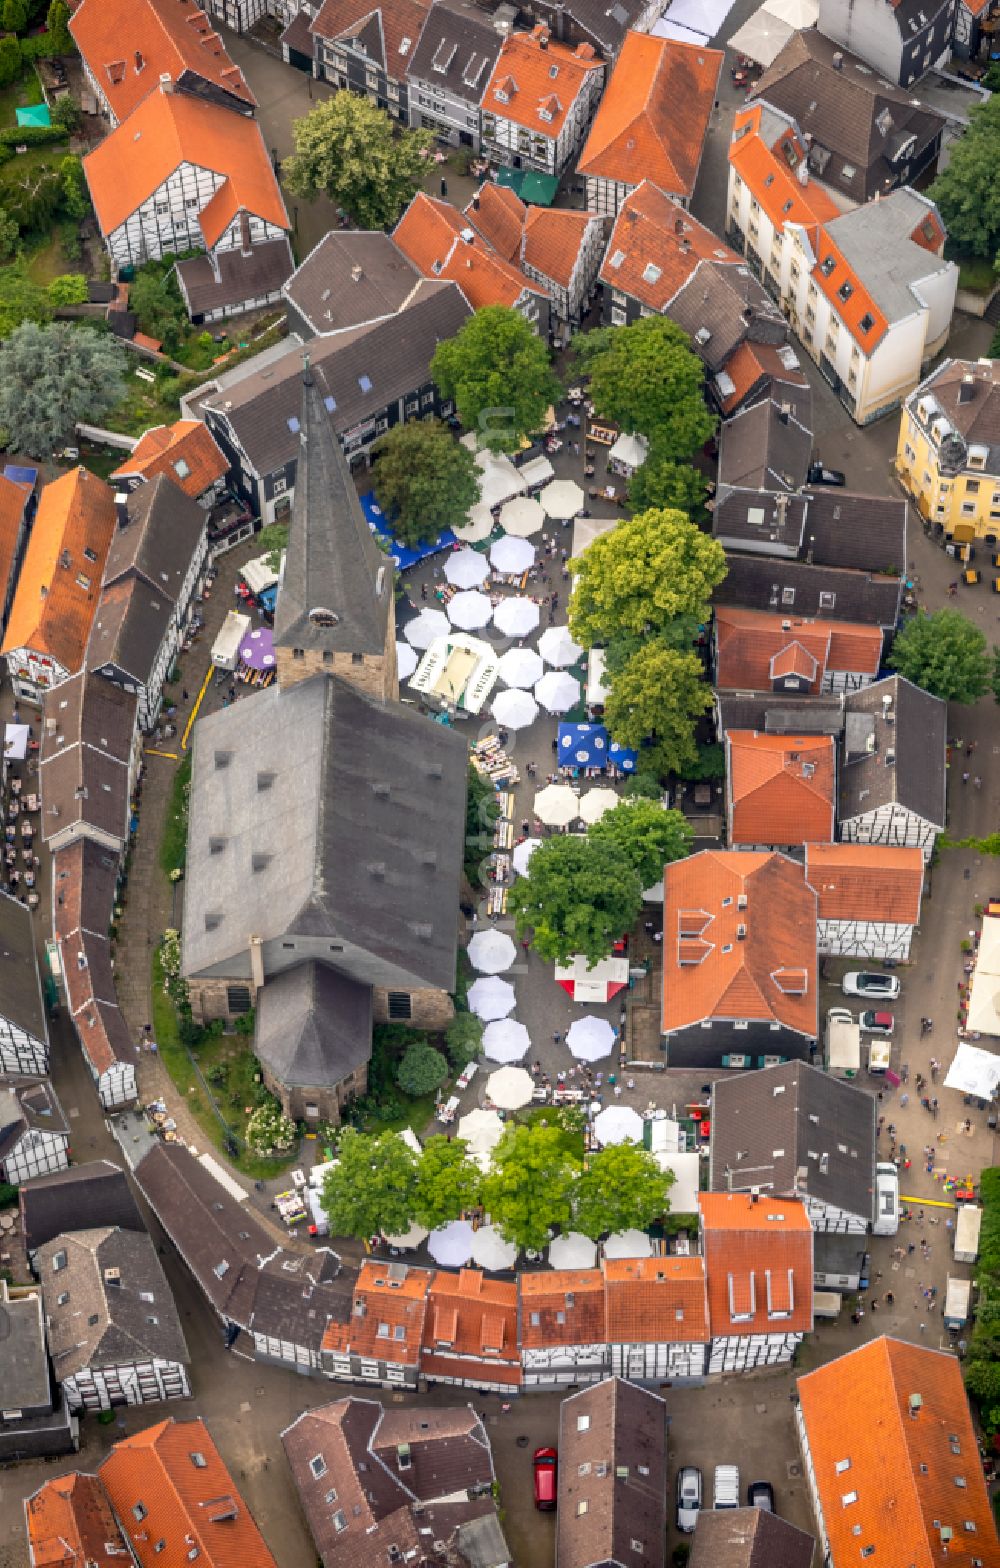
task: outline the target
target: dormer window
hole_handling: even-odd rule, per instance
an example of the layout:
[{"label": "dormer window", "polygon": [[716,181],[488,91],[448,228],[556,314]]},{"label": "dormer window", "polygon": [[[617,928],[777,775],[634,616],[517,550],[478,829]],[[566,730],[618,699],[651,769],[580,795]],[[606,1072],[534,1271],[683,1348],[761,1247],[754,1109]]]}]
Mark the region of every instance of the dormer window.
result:
[{"label": "dormer window", "polygon": [[339,622],[339,614],[328,609],[318,607],[309,611],[309,620],[312,625],[320,629],[331,629],[337,626]]}]

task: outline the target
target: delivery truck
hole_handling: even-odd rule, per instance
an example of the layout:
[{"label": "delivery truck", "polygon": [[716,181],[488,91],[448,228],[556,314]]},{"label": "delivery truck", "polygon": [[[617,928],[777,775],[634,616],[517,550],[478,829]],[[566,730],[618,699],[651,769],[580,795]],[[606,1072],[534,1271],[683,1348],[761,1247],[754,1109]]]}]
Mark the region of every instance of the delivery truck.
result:
[{"label": "delivery truck", "polygon": [[958,1207],[954,1236],[954,1256],[956,1262],[972,1264],[977,1260],[978,1254],[982,1211],[977,1205],[965,1204]]},{"label": "delivery truck", "polygon": [[234,610],[229,610],[213,646],[211,657],[214,668],[231,672],[235,670],[239,661],[240,648],[252,625],[250,617]]},{"label": "delivery truck", "polygon": [[841,1078],[853,1078],[857,1076],[861,1065],[861,1034],[859,1024],[848,1008],[834,1007],[827,1012],[825,1062],[828,1073]]},{"label": "delivery truck", "polygon": [[948,1276],[943,1316],[945,1328],[951,1332],[959,1332],[968,1320],[972,1281]]}]

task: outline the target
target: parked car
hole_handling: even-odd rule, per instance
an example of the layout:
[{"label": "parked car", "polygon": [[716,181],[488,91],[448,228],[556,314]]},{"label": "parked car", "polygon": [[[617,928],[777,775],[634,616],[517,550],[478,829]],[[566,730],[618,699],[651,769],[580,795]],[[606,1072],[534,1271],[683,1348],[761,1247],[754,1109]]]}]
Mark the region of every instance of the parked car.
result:
[{"label": "parked car", "polygon": [[714,1473],[713,1510],[740,1508],[739,1468],[733,1465],[717,1465]]},{"label": "parked car", "polygon": [[534,1484],[534,1499],[536,1508],[543,1511],[555,1510],[557,1503],[557,1449],[550,1447],[543,1447],[535,1450],[533,1458]]},{"label": "parked car", "polygon": [[749,1507],[762,1509],[774,1513],[775,1509],[774,1489],[768,1481],[756,1481],[749,1484],[747,1491],[747,1503]]},{"label": "parked car", "polygon": [[891,1236],[897,1233],[899,1226],[899,1181],[897,1169],[893,1164],[886,1162],[876,1164],[875,1200],[875,1213],[873,1227],[873,1234],[879,1236]]},{"label": "parked car", "polygon": [[817,462],[810,465],[807,476],[807,484],[842,487],[846,485],[846,475],[841,471],[827,467],[821,463]]},{"label": "parked car", "polygon": [[868,1009],[861,1013],[859,1021],[861,1030],[869,1033],[888,1036],[892,1034],[894,1029],[894,1016],[891,1012]]},{"label": "parked car", "polygon": [[845,973],[842,982],[842,990],[845,995],[855,995],[879,999],[894,999],[900,995],[900,981],[896,976],[879,972],[862,971]]},{"label": "parked car", "polygon": [[677,1514],[676,1521],[678,1532],[689,1533],[694,1531],[697,1523],[698,1513],[702,1506],[703,1490],[702,1474],[695,1466],[684,1466],[679,1472],[677,1478]]}]

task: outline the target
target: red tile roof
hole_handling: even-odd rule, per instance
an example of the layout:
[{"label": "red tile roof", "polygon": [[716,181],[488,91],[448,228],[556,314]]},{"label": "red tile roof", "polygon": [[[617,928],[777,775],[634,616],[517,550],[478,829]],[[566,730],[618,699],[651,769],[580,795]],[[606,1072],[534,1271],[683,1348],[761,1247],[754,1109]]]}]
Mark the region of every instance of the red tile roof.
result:
[{"label": "red tile roof", "polygon": [[630,296],[654,311],[663,312],[704,259],[740,266],[742,259],[678,204],[665,195],[649,180],[643,180],[620,207],[600,272],[601,282]]},{"label": "red tile roof", "polygon": [[813,1320],[813,1231],[804,1205],[799,1201],[764,1195],[756,1202],[746,1193],[700,1193],[699,1198],[703,1250],[708,1287],[710,1325],[712,1338],[765,1334],[803,1333],[811,1330]]},{"label": "red tile roof", "polygon": [[664,191],[687,198],[693,193],[723,60],[723,52],[629,30],[626,35],[602,101],[577,165],[578,174],[635,186],[647,178]]},{"label": "red tile roof", "polygon": [[115,525],[114,496],[107,484],[80,466],[44,487],[34,520],[6,630],[2,653],[25,647],[54,659],[71,674],[81,667],[100,593],[102,576]]},{"label": "red tile roof", "polygon": [[473,309],[494,305],[514,306],[526,291],[548,298],[548,291],[495,253],[464,219],[460,211],[448,203],[417,192],[393,233],[393,240],[401,251],[427,278],[452,280],[457,283]]},{"label": "red tile roof", "polygon": [[925,870],[921,849],[862,844],[806,844],[806,879],[817,895],[817,917],[828,920],[859,920],[916,925],[919,920]]},{"label": "red tile roof", "polygon": [[[274,1561],[203,1420],[178,1420],[171,1418],[117,1442],[100,1469],[100,1477],[139,1563],[144,1568],[188,1568],[194,1547],[198,1548],[199,1568],[276,1568]],[[144,1512],[138,1518],[135,1510],[140,1504]]]},{"label": "red tile roof", "polygon": [[[731,730],[726,733],[729,843],[734,846],[767,844],[796,846],[812,841],[818,843],[832,841],[835,824],[835,745],[833,736],[797,736],[765,734],[746,730]],[[798,644],[793,651],[810,658]]]},{"label": "red tile roof", "polygon": [[738,346],[725,362],[723,370],[733,385],[733,390],[720,400],[723,415],[728,415],[735,411],[743,400],[766,375],[776,381],[802,387],[808,386],[807,378],[797,369],[789,369],[782,359],[779,349],[775,345],[755,343],[746,340]]},{"label": "red tile roof", "polygon": [[583,43],[574,48],[551,39],[545,27],[537,27],[531,32],[514,32],[505,39],[482,99],[482,111],[529,128],[537,135],[555,140],[564,126],[568,114],[588,79],[596,72],[603,72],[603,62],[595,56],[592,46]]},{"label": "red tile roof", "polygon": [[[761,611],[719,607],[715,613],[716,683],[720,689],[769,691],[775,680],[790,672],[793,663],[813,694],[821,692],[824,675],[831,672],[876,676],[882,656],[882,632],[877,628],[856,623],[797,618]],[[784,656],[791,650],[799,650],[790,661]]]},{"label": "red tile roof", "polygon": [[[817,973],[814,893],[806,885],[802,868],[782,854],[708,850],[664,868],[663,1028],[666,1033],[713,1019],[773,1021],[813,1038],[817,1029]],[[778,983],[782,970],[800,972],[801,981]]]},{"label": "red tile roof", "polygon": [[24,1502],[31,1568],[103,1568],[108,1563],[118,1568],[127,1550],[101,1481],[93,1475],[72,1473],[47,1482]]},{"label": "red tile roof", "polygon": [[480,1377],[514,1386],[521,1382],[520,1354],[517,1339],[517,1284],[488,1278],[479,1270],[469,1268],[454,1272],[437,1270],[428,1295],[420,1370],[428,1377]]},{"label": "red tile roof", "polygon": [[373,6],[369,0],[325,0],[310,27],[312,34],[329,39],[355,37],[364,29],[367,37],[373,21],[381,37],[382,64],[389,78],[401,82],[405,80],[407,70],[429,10],[429,4],[421,0],[382,0]]},{"label": "red tile roof", "polygon": [[287,231],[290,224],[259,126],[251,119],[176,91],[151,93],[83,162],[101,232],[108,236],[157,191],[174,171],[185,163],[223,175],[223,186],[202,211],[203,231],[207,246],[214,246],[230,218],[240,209]]},{"label": "red tile roof", "polygon": [[596,221],[594,215],[583,211],[532,206],[528,211],[526,222],[523,261],[557,284],[568,288],[587,230]]},{"label": "red tile roof", "polygon": [[168,74],[177,82],[186,72],[196,74],[250,108],[256,103],[240,69],[233,62],[207,16],[193,0],[82,0],[69,21],[70,31],[97,84],[106,97],[117,120],[124,120],[145,97],[157,90],[161,75]]},{"label": "red tile roof", "polygon": [[389,1264],[367,1259],[362,1265],[354,1291],[352,1315],[346,1323],[330,1320],[323,1338],[322,1350],[347,1353],[415,1366],[419,1359],[427,1305],[427,1295],[433,1276],[427,1269],[408,1269],[403,1280],[390,1273]]},{"label": "red tile roof", "polygon": [[605,1329],[605,1285],[601,1269],[545,1271],[523,1272],[518,1276],[519,1294],[519,1330],[522,1349],[544,1348],[548,1346],[604,1343],[607,1337]]},{"label": "red tile roof", "polygon": [[704,1258],[671,1256],[640,1259],[606,1260],[604,1264],[607,1314],[607,1338],[610,1343],[705,1343],[709,1337],[709,1321]]},{"label": "red tile roof", "polygon": [[1000,1546],[983,1478],[982,1465],[959,1364],[952,1353],[881,1337],[799,1378],[798,1396],[834,1568],[855,1568],[869,1546],[871,1560],[922,1568],[970,1568],[976,1560],[993,1568],[1000,1560]]},{"label": "red tile roof", "polygon": [[487,180],[465,210],[466,217],[498,255],[504,260],[516,265],[520,259],[522,232],[529,210],[512,189]]},{"label": "red tile roof", "polygon": [[32,492],[32,485],[25,483],[15,482],[0,473],[0,607],[2,604],[13,567],[24,518],[25,509]]},{"label": "red tile roof", "polygon": [[163,472],[188,496],[196,498],[228,472],[228,461],[205,425],[199,420],[181,420],[169,425],[163,425],[146,430],[126,460],[110,474],[112,480],[137,477],[150,481]]}]

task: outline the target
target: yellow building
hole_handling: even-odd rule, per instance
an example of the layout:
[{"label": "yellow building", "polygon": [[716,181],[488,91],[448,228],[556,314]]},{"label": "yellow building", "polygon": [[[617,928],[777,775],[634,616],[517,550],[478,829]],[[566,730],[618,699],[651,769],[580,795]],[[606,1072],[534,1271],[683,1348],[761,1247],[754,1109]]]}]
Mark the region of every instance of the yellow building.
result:
[{"label": "yellow building", "polygon": [[978,540],[993,544],[1000,540],[1000,361],[985,358],[975,361],[947,360],[904,401],[896,460],[896,473],[922,516],[942,530],[947,539],[960,543]]}]

